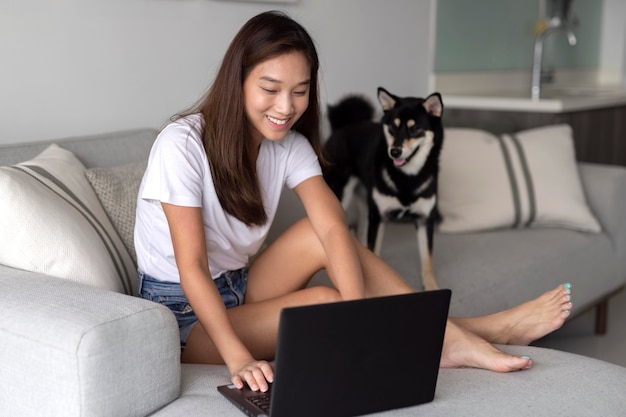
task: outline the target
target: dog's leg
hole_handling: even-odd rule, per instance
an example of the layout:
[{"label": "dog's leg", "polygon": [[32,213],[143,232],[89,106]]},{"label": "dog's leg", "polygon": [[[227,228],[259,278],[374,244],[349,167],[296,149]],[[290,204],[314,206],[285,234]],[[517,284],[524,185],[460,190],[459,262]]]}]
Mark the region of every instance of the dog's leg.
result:
[{"label": "dog's leg", "polygon": [[422,282],[425,290],[433,290],[439,288],[434,276],[433,249],[433,242],[434,226],[433,222],[428,221],[424,222],[416,221],[415,225],[416,229],[418,249],[420,257],[421,265]]},{"label": "dog's leg", "polygon": [[381,249],[384,236],[384,222],[380,221],[378,226],[377,229],[373,252],[379,257],[380,255]]},{"label": "dog's leg", "polygon": [[365,200],[362,196],[357,195],[354,199],[354,204],[356,211],[356,237],[364,246],[368,245],[367,237],[368,229],[368,206]]},{"label": "dog's leg", "polygon": [[371,198],[368,201],[368,216],[367,239],[367,244],[368,248],[378,255],[380,252],[380,247],[382,240],[382,233],[381,226],[381,218],[379,213],[378,208]]},{"label": "dog's leg", "polygon": [[347,182],[343,188],[343,191],[341,201],[342,206],[345,212],[348,210],[354,198],[355,189],[359,183],[358,178],[354,177],[350,177]]}]

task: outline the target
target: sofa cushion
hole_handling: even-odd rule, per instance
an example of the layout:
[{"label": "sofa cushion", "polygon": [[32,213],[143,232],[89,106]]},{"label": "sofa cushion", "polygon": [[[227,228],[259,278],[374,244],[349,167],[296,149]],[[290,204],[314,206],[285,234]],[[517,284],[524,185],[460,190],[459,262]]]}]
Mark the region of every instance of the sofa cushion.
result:
[{"label": "sofa cushion", "polygon": [[576,164],[571,128],[567,125],[555,125],[498,137],[484,130],[456,128],[448,128],[440,160],[441,165],[438,194],[438,206],[443,218],[439,230],[445,232],[470,232],[503,228],[521,228],[548,227],[567,228],[587,232],[600,232],[600,226],[588,207]]},{"label": "sofa cushion", "polygon": [[0,263],[13,267],[68,279],[106,289],[130,294],[136,292],[136,271],[131,257],[85,176],[85,167],[72,153],[53,144],[34,159],[11,166],[0,167],[0,227],[2,234],[0,241]]},{"label": "sofa cushion", "polygon": [[[498,373],[475,369],[440,369],[434,401],[421,405],[372,414],[367,417],[412,417],[419,416],[438,417],[461,416],[465,417],[506,416],[551,416],[555,417],[574,416],[612,416],[623,415],[622,411],[626,405],[626,397],[622,394],[626,388],[626,368],[598,360],[560,351],[529,346],[497,346],[511,355],[529,355],[536,363],[531,370],[513,373]],[[150,417],[202,416],[243,417],[241,411],[220,394],[215,387],[229,382],[229,374],[226,366],[212,365],[196,365],[182,364],[182,392],[180,398]],[[563,382],[567,380],[567,392],[563,391]]]},{"label": "sofa cushion", "polygon": [[[615,247],[612,237],[604,233],[581,233],[574,230],[561,228],[538,228],[534,229],[507,229],[474,233],[435,233],[433,252],[436,279],[441,288],[450,288],[452,292],[450,317],[476,317],[508,309],[534,298],[562,283],[571,282],[573,289],[574,314],[581,313],[605,296],[624,286],[623,257]],[[381,257],[414,288],[419,289],[422,285],[420,272],[421,268],[414,228],[405,223],[390,223],[385,226],[385,240],[381,250]]]},{"label": "sofa cushion", "polygon": [[136,265],[136,256],[134,246],[134,228],[138,191],[142,177],[147,165],[147,160],[123,165],[103,168],[93,168],[85,171],[86,176],[93,187],[108,216],[118,232]]}]

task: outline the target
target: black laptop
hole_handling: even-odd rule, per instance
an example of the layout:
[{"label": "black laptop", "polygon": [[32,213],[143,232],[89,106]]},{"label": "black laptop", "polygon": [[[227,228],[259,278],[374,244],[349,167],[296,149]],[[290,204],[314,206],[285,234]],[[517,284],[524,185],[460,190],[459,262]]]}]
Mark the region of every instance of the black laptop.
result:
[{"label": "black laptop", "polygon": [[434,397],[451,294],[450,289],[284,309],[281,314],[274,371],[276,375],[268,393],[253,392],[247,388],[240,390],[232,385],[219,386],[218,391],[249,416],[290,417],[338,417],[355,416],[430,402]]}]

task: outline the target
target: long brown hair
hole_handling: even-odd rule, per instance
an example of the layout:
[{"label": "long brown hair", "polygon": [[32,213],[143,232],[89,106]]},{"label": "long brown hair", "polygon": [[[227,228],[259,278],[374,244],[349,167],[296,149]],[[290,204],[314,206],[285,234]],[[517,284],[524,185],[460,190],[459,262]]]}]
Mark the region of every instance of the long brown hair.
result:
[{"label": "long brown hair", "polygon": [[249,154],[249,144],[252,139],[244,107],[243,84],[250,72],[260,63],[286,53],[301,52],[307,60],[311,70],[308,108],[292,128],[303,134],[309,141],[321,162],[322,158],[320,135],[320,117],[318,83],[319,62],[314,42],[304,27],[283,13],[275,11],[268,11],[251,18],[236,34],[227,50],[215,79],[207,94],[193,108],[178,117],[200,112],[204,120],[202,136],[218,198],[224,210],[249,226],[265,224],[268,220],[256,174],[256,167]]}]

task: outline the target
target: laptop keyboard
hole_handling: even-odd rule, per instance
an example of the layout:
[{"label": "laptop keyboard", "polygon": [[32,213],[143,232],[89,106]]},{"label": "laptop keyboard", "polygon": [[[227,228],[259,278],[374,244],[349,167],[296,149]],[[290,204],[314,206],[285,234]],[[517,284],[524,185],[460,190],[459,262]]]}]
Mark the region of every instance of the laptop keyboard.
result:
[{"label": "laptop keyboard", "polygon": [[270,401],[271,395],[269,391],[265,393],[260,393],[257,395],[248,397],[247,400],[258,407],[265,412],[269,412],[270,406]]}]

